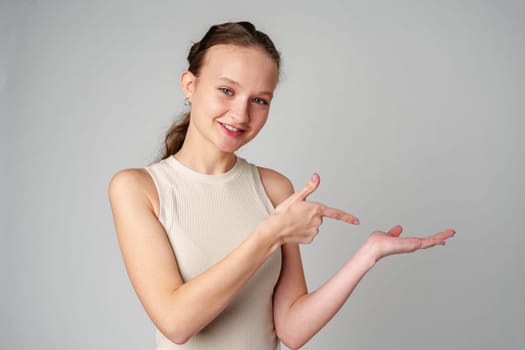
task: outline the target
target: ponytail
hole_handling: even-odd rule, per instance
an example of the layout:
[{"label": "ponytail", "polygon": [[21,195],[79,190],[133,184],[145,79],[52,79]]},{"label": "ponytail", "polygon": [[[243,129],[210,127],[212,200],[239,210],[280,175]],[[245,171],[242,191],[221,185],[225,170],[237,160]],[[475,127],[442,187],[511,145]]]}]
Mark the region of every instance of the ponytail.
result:
[{"label": "ponytail", "polygon": [[190,114],[191,113],[187,112],[182,119],[173,123],[167,132],[164,141],[165,148],[161,159],[165,159],[179,151],[183,145],[188,128],[190,121]]}]

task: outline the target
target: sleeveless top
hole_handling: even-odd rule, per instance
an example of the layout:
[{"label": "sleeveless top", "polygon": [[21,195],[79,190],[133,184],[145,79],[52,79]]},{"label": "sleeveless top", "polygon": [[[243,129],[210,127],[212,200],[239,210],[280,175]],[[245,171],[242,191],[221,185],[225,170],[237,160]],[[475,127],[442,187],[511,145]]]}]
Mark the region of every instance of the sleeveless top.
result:
[{"label": "sleeveless top", "polygon": [[[175,255],[182,278],[187,281],[205,271],[222,259],[245,240],[260,222],[272,212],[274,208],[263,187],[257,167],[238,156],[233,168],[224,174],[210,175],[199,173],[187,167],[171,156],[145,168],[154,180],[160,203],[159,219],[166,232]],[[230,350],[239,349],[252,349],[271,350],[280,349],[280,343],[276,336],[273,320],[273,291],[280,274],[281,262],[281,252],[278,248],[251,278],[228,307],[215,319],[185,344],[179,345],[172,342],[156,329],[157,350],[189,349],[193,350],[218,349]]]}]

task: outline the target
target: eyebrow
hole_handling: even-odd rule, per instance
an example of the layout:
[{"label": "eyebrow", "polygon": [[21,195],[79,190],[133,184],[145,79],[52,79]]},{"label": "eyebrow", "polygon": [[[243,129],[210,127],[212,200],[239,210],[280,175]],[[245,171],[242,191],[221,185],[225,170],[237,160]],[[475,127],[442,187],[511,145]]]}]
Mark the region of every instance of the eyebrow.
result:
[{"label": "eyebrow", "polygon": [[[236,81],[226,77],[221,77],[217,79],[219,80],[232,85],[239,87],[242,85],[240,83]],[[257,93],[263,95],[269,95],[267,96],[273,97],[273,92],[269,91],[264,91]]]}]

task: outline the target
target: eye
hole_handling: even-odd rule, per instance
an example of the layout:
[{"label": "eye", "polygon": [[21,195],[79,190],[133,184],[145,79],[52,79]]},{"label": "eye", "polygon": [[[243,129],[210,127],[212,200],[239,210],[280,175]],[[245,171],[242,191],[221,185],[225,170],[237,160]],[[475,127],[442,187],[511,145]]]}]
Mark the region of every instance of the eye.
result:
[{"label": "eye", "polygon": [[222,87],[217,90],[221,91],[224,94],[230,96],[234,95],[233,94],[233,91],[231,89],[223,87]]},{"label": "eye", "polygon": [[260,98],[254,98],[252,101],[257,104],[262,105],[266,105],[269,103],[265,100]]}]

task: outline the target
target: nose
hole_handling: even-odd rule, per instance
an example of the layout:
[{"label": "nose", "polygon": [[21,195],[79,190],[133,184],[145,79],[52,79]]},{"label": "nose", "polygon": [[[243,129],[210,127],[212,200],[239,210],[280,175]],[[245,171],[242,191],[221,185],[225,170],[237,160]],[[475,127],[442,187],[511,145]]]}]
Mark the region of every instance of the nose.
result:
[{"label": "nose", "polygon": [[231,110],[232,117],[238,124],[246,123],[250,120],[249,113],[249,101],[248,101],[244,99],[238,99],[238,100],[234,102],[232,107]]}]

